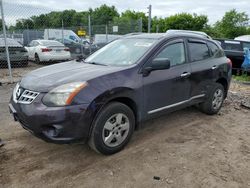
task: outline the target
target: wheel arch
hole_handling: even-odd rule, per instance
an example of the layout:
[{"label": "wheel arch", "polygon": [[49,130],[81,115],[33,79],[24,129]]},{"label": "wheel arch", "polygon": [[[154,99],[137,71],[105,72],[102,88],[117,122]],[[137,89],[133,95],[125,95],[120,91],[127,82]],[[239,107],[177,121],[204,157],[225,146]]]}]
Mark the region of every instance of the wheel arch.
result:
[{"label": "wheel arch", "polygon": [[136,130],[139,129],[139,125],[140,117],[138,104],[136,102],[134,95],[133,89],[127,88],[116,88],[116,89],[109,91],[107,91],[104,93],[95,98],[89,106],[90,109],[92,105],[93,106],[96,106],[95,110],[91,123],[89,131],[89,137],[91,133],[93,128],[93,123],[98,115],[105,106],[113,102],[119,102],[126,105],[133,111],[135,118],[135,128]]},{"label": "wheel arch", "polygon": [[225,99],[227,97],[228,85],[229,87],[227,79],[223,77],[222,77],[218,79],[217,78],[216,83],[217,83],[221,84],[224,88]]}]

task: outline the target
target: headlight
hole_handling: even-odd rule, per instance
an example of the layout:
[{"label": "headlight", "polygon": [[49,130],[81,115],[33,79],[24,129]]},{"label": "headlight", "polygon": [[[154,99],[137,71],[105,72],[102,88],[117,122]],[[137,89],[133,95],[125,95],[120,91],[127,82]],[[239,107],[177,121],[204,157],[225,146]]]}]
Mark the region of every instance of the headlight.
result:
[{"label": "headlight", "polygon": [[62,85],[53,89],[44,96],[43,101],[44,104],[50,106],[61,106],[70,105],[72,102],[74,98],[81,90],[87,86],[87,82],[72,82],[74,83],[70,83]]}]

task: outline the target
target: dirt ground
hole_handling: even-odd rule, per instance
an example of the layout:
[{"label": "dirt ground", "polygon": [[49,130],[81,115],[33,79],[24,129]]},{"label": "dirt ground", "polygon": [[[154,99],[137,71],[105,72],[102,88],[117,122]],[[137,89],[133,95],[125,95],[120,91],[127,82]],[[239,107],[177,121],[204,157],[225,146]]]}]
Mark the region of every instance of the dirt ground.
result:
[{"label": "dirt ground", "polygon": [[0,136],[5,142],[5,146],[0,148],[0,187],[76,187],[150,187],[170,187],[177,188],[189,187],[194,188],[205,187],[209,188],[213,187],[242,188],[250,187],[250,110],[239,106],[243,98],[250,100],[250,86],[233,83],[228,97],[220,113],[214,116],[210,116],[203,114],[193,107],[164,116],[146,123],[146,128],[136,132],[127,147],[119,153],[111,156],[103,156],[92,151],[86,144],[58,145],[47,143],[33,136],[22,128],[18,123],[14,122],[8,111],[8,102],[13,85],[6,85],[0,86]]},{"label": "dirt ground", "polygon": [[[24,67],[21,65],[16,65],[11,69],[12,73],[13,81],[16,82],[20,80],[24,75],[31,71],[44,66],[52,64],[53,63],[44,63],[39,65],[33,62],[29,62],[28,66]],[[3,83],[10,83],[11,81],[9,74],[9,70],[7,66],[7,64],[4,68],[0,63],[0,82]]]}]

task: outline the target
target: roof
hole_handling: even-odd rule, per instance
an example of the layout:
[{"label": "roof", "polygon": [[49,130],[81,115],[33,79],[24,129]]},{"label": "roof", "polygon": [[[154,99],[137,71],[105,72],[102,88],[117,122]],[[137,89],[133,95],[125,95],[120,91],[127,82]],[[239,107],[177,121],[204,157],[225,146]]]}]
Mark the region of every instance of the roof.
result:
[{"label": "roof", "polygon": [[137,38],[152,39],[160,39],[166,36],[168,34],[164,33],[140,33],[136,34],[134,33],[130,35],[128,34],[123,37],[128,38]]},{"label": "roof", "polygon": [[130,35],[126,35],[125,38],[139,38],[150,39],[154,39],[158,40],[169,37],[182,37],[180,36],[187,37],[194,37],[202,39],[211,39],[208,35],[204,35],[199,33],[188,31],[190,32],[186,32],[176,31],[178,32],[170,31],[172,32],[164,33],[141,33]]},{"label": "roof", "polygon": [[185,30],[175,30],[169,29],[171,30],[167,30],[166,33],[175,33],[190,34],[195,34],[200,36],[203,37],[210,39],[212,38],[204,32],[200,31]]}]

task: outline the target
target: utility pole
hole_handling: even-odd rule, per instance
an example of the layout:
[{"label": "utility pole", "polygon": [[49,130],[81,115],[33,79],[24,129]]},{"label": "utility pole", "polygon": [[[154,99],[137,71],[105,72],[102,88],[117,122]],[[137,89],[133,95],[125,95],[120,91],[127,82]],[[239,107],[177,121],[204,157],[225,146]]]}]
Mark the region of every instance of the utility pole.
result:
[{"label": "utility pole", "polygon": [[156,28],[156,33],[159,33],[159,25],[157,23]]},{"label": "utility pole", "polygon": [[152,5],[148,5],[150,6],[146,8],[148,8],[148,33],[152,32],[151,31],[151,17]]}]

